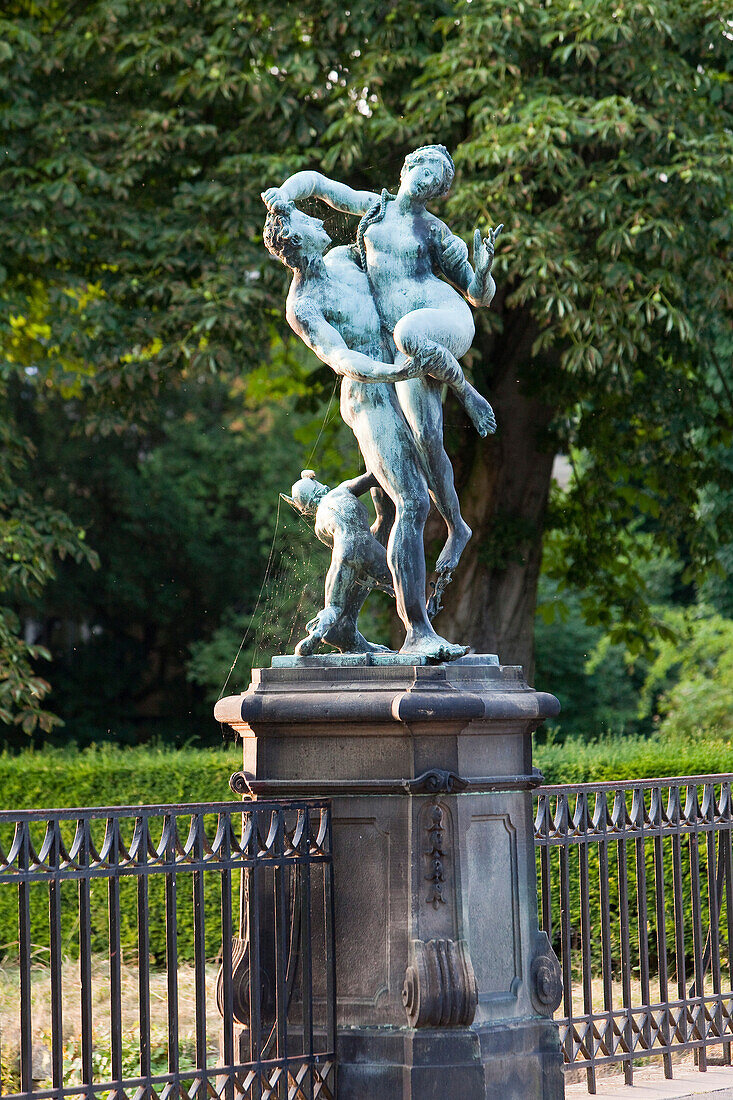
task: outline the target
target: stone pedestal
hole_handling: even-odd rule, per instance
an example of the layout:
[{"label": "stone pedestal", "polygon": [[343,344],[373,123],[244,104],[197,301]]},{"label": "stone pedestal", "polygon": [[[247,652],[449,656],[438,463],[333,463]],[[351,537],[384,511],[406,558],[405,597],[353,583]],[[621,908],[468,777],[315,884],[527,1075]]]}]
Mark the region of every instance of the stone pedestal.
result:
[{"label": "stone pedestal", "polygon": [[254,670],[249,690],[218,702],[215,717],[236,729],[244,740],[244,767],[241,782],[256,797],[330,797],[333,807],[339,1079],[339,1100],[396,1100],[441,1098],[523,1100],[557,1100],[565,1094],[557,1029],[550,1018],[560,999],[560,970],[546,936],[538,930],[531,790],[541,781],[531,766],[531,733],[544,719],[558,713],[557,699],[527,687],[519,667],[500,666],[494,656],[473,655],[448,665],[420,664],[394,655],[275,658],[271,669]]}]

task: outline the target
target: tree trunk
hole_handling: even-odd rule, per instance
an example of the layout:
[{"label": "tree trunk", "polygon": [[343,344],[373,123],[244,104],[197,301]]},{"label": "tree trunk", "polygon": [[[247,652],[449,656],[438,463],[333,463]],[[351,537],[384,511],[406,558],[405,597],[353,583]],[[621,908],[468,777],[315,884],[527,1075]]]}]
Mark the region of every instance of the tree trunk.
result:
[{"label": "tree trunk", "polygon": [[[447,448],[454,461],[462,514],[474,532],[444,599],[444,609],[435,620],[436,630],[450,640],[472,645],[477,652],[497,653],[502,664],[522,664],[528,679],[534,676],[534,622],[544,523],[556,447],[548,430],[555,411],[546,399],[549,364],[531,360],[530,348],[536,332],[512,310],[505,318],[504,333],[496,341],[477,331],[475,346],[484,362],[498,363],[487,386],[480,379],[486,372],[478,370],[480,390],[486,393],[495,409],[498,425],[497,435],[483,440],[467,428],[461,432],[460,446],[450,439],[452,422],[458,414],[454,407],[447,409]],[[536,376],[544,376],[543,392],[529,380],[529,370]],[[431,535],[438,530],[431,524]]]}]

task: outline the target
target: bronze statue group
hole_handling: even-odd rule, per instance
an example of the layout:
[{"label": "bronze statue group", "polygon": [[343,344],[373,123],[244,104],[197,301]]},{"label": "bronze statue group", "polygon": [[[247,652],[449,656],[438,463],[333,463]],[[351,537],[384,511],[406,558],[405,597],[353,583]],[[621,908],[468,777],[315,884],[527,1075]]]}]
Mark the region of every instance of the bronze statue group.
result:
[{"label": "bronze statue group", "polygon": [[[372,587],[392,591],[407,636],[400,652],[437,661],[455,660],[469,649],[438,636],[430,621],[472,532],[461,516],[451,463],[443,446],[442,389],[451,388],[481,436],[496,430],[492,406],[468,383],[458,361],[470,348],[475,330],[470,305],[489,306],[496,290],[491,270],[498,227],[485,239],[475,230],[472,266],[465,243],[427,209],[428,201],[449,191],[454,175],[453,161],[444,146],[430,144],[406,156],[396,195],[357,190],[312,171],[299,172],[261,195],[268,209],[264,232],[265,247],[294,272],[285,307],[288,323],[304,342],[341,377],[341,414],[357,439],[368,472],[331,490],[316,481],[313,471],[304,471],[288,499],[305,515],[314,518],[316,536],[332,548],[332,562],[326,579],[324,608],[308,625],[308,634],[295,649],[300,656],[312,655],[322,642],[348,653],[385,650],[364,638],[356,627],[359,610]],[[355,245],[333,247],[321,221],[305,214],[294,204],[313,195],[335,209],[360,216]],[[445,522],[448,536],[435,564],[437,579],[433,600],[426,602],[426,567],[422,535],[432,499]],[[368,511],[358,497],[371,490],[377,519],[370,529]]]}]

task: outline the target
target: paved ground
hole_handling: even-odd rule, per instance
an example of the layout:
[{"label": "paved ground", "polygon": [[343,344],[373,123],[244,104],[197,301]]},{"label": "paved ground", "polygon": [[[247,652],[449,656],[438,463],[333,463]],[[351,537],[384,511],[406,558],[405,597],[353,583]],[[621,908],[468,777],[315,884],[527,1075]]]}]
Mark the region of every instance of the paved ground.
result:
[{"label": "paved ground", "polygon": [[[609,1077],[598,1080],[595,1100],[705,1100],[733,1100],[733,1067],[716,1066],[703,1073],[693,1069],[676,1067],[674,1080],[665,1080],[661,1069],[635,1071],[633,1088],[624,1086],[622,1077]],[[566,1085],[566,1100],[585,1100],[589,1096],[585,1084]]]}]

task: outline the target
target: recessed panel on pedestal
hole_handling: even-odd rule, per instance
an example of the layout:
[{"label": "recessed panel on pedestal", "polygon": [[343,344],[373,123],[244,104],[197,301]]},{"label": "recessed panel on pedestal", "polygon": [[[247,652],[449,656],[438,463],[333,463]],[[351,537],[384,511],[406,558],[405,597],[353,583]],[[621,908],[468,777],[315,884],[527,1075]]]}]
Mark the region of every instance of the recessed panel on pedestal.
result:
[{"label": "recessed panel on pedestal", "polygon": [[472,815],[466,839],[468,862],[469,921],[468,938],[479,994],[479,1002],[515,997],[516,983],[521,975],[521,954],[519,928],[516,831],[507,812]]},{"label": "recessed panel on pedestal", "polygon": [[390,835],[378,825],[375,817],[335,819],[333,829],[334,860],[342,869],[338,889],[335,894],[337,982],[338,1001],[356,1004],[373,1004],[389,987],[390,867]]}]

